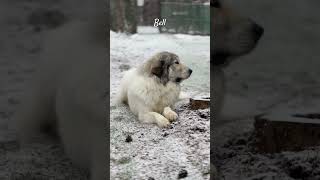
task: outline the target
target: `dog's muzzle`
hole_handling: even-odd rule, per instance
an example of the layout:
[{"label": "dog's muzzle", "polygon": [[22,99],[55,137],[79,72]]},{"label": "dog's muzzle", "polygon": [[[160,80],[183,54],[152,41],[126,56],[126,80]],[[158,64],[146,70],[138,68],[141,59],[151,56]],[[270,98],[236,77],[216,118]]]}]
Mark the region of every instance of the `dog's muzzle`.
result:
[{"label": "dog's muzzle", "polygon": [[191,71],[193,70],[189,68],[188,71],[188,76],[187,77],[181,78],[179,77],[174,80],[178,83],[179,83],[183,80],[189,78],[191,75],[193,71]]}]

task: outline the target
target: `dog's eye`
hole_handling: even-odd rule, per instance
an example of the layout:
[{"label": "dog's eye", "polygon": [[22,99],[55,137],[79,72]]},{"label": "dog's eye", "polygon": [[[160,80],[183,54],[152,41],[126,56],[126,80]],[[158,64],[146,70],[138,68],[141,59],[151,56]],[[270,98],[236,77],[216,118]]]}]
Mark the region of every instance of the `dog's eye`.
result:
[{"label": "dog's eye", "polygon": [[176,60],[175,64],[179,64],[178,60],[177,62]]}]

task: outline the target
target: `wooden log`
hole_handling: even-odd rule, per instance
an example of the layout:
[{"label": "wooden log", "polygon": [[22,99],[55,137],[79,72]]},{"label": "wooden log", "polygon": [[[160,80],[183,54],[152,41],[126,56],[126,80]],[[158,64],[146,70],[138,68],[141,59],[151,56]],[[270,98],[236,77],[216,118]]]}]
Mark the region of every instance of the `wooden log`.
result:
[{"label": "wooden log", "polygon": [[194,98],[190,98],[190,109],[194,110],[201,109],[205,109],[210,107],[210,97],[198,97]]}]

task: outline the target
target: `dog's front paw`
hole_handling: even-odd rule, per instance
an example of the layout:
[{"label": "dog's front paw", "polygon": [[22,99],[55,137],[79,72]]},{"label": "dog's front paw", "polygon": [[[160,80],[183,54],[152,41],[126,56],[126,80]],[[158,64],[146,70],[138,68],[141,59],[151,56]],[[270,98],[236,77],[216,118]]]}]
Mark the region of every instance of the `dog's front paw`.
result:
[{"label": "dog's front paw", "polygon": [[170,123],[170,121],[166,118],[162,116],[158,116],[160,117],[157,117],[157,122],[156,122],[158,126],[162,128],[167,127]]},{"label": "dog's front paw", "polygon": [[166,107],[165,109],[164,107],[164,112],[163,113],[164,117],[166,117],[169,121],[173,121],[177,119],[178,118],[178,114],[172,110],[171,109],[170,107]]},{"label": "dog's front paw", "polygon": [[163,115],[167,118],[167,119],[171,121],[175,121],[178,117],[177,113],[173,111],[171,111]]}]

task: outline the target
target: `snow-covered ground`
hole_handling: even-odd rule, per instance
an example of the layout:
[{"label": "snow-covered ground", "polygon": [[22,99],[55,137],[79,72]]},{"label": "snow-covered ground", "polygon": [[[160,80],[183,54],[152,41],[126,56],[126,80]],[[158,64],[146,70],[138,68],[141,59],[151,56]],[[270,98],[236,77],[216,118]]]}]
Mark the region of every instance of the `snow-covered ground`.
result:
[{"label": "snow-covered ground", "polygon": [[[186,179],[209,179],[210,120],[210,113],[208,109],[204,110],[192,111],[188,109],[187,102],[180,102],[176,108],[180,118],[167,129],[161,129],[154,125],[148,125],[139,123],[137,117],[133,116],[129,109],[124,106],[114,106],[111,100],[110,128],[111,140],[111,177],[115,179],[146,179],[150,178],[161,179],[176,179],[180,171],[185,170],[189,173]],[[119,82],[125,70],[129,68],[139,65],[156,53],[162,51],[168,51],[173,52],[180,56],[181,61],[193,69],[193,73],[191,77],[182,83],[183,91],[191,96],[209,93],[210,83],[210,53],[209,51],[210,37],[206,36],[194,36],[178,34],[160,34],[152,28],[148,27],[140,27],[138,34],[132,35],[110,32],[110,57],[111,65],[110,69],[111,83],[111,99],[113,99],[118,90]],[[132,137],[132,142],[125,141],[128,136]]]}]

